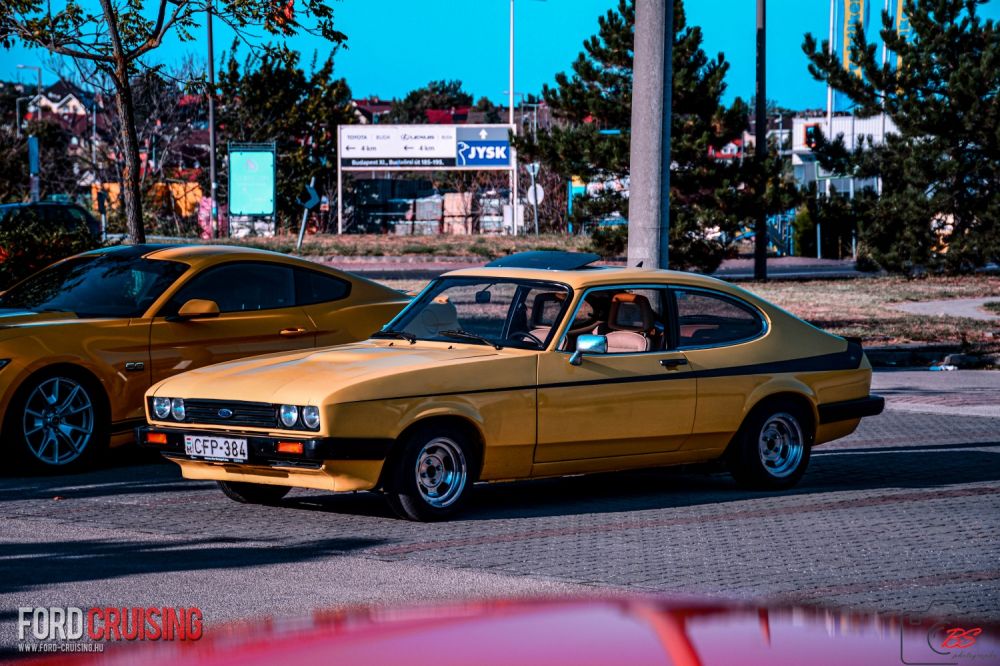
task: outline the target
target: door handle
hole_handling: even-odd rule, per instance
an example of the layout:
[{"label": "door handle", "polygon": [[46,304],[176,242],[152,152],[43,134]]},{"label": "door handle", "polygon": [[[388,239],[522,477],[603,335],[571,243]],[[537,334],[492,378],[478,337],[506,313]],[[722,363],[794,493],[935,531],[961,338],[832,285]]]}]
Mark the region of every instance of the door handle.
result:
[{"label": "door handle", "polygon": [[671,358],[667,359],[661,359],[659,362],[661,366],[667,369],[675,369],[681,366],[688,365],[688,360],[685,358]]},{"label": "door handle", "polygon": [[285,328],[280,331],[280,335],[286,337],[296,337],[301,336],[307,333],[307,330],[304,328]]}]

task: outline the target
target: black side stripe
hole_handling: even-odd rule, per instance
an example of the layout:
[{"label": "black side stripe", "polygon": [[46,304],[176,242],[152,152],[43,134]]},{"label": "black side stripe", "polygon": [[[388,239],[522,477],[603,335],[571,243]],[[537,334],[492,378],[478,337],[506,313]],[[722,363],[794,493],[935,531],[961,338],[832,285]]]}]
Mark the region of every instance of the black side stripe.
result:
[{"label": "black side stripe", "polygon": [[863,355],[861,345],[851,342],[845,351],[804,358],[696,371],[662,372],[657,374],[623,377],[493,388],[450,391],[378,398],[353,402],[370,402],[374,401],[437,397],[460,394],[465,395],[540,389],[567,388],[600,385],[609,385],[704,378],[727,377],[763,374],[802,373],[859,369]]}]

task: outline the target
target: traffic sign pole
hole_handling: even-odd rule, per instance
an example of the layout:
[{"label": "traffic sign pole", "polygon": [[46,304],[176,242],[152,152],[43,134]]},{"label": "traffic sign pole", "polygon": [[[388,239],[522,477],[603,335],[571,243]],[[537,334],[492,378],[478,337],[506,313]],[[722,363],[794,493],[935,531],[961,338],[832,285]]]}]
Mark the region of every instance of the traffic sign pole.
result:
[{"label": "traffic sign pole", "polygon": [[296,251],[299,252],[303,242],[309,210],[318,203],[319,199],[314,188],[315,182],[315,176],[313,176],[307,189],[309,196],[308,200],[301,202],[303,205],[303,212],[297,244]]}]

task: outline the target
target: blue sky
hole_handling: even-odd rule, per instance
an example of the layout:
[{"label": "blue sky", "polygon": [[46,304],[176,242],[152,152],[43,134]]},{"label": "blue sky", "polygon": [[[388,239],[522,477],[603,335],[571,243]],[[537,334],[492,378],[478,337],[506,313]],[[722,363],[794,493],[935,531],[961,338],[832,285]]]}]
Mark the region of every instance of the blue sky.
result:
[{"label": "blue sky", "polygon": [[[334,0],[335,18],[339,29],[348,35],[348,48],[337,54],[337,74],[346,78],[356,96],[399,97],[433,79],[459,79],[476,98],[484,95],[501,102],[507,89],[508,47],[508,0]],[[567,71],[586,38],[597,31],[597,17],[617,4],[617,0],[516,0],[516,90],[536,93],[560,71]],[[810,31],[824,39],[828,31],[828,0],[769,0],[768,4],[767,97],[793,109],[818,108],[825,105],[825,88],[810,77],[801,48],[803,34]],[[739,95],[747,99],[753,94],[755,58],[755,0],[686,0],[688,22],[703,28],[706,50],[710,55],[722,51],[730,63],[727,100]],[[35,64],[48,59],[48,55],[17,48],[0,54],[0,78],[33,82],[35,73],[16,69],[16,63]],[[175,40],[166,42],[156,57],[166,63],[179,62],[185,54],[203,48],[204,42],[181,44]],[[289,44],[305,54],[306,63],[317,48],[323,54],[327,48],[321,40],[309,36],[296,38]],[[1000,0],[992,0],[979,11],[984,18],[1000,19]],[[216,50],[229,46],[232,36],[217,24]],[[882,6],[881,0],[871,0],[873,19]],[[55,74],[46,73],[46,81],[53,80]],[[53,0],[54,9],[62,1]]]}]

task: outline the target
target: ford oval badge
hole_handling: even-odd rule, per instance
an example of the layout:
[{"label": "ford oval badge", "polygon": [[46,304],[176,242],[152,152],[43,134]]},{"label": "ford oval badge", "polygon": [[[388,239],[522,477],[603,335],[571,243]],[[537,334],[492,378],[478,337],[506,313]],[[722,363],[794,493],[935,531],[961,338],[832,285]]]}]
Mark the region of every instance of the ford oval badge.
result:
[{"label": "ford oval badge", "polygon": [[223,408],[218,410],[218,415],[220,418],[227,419],[233,417],[233,411],[227,408]]}]

